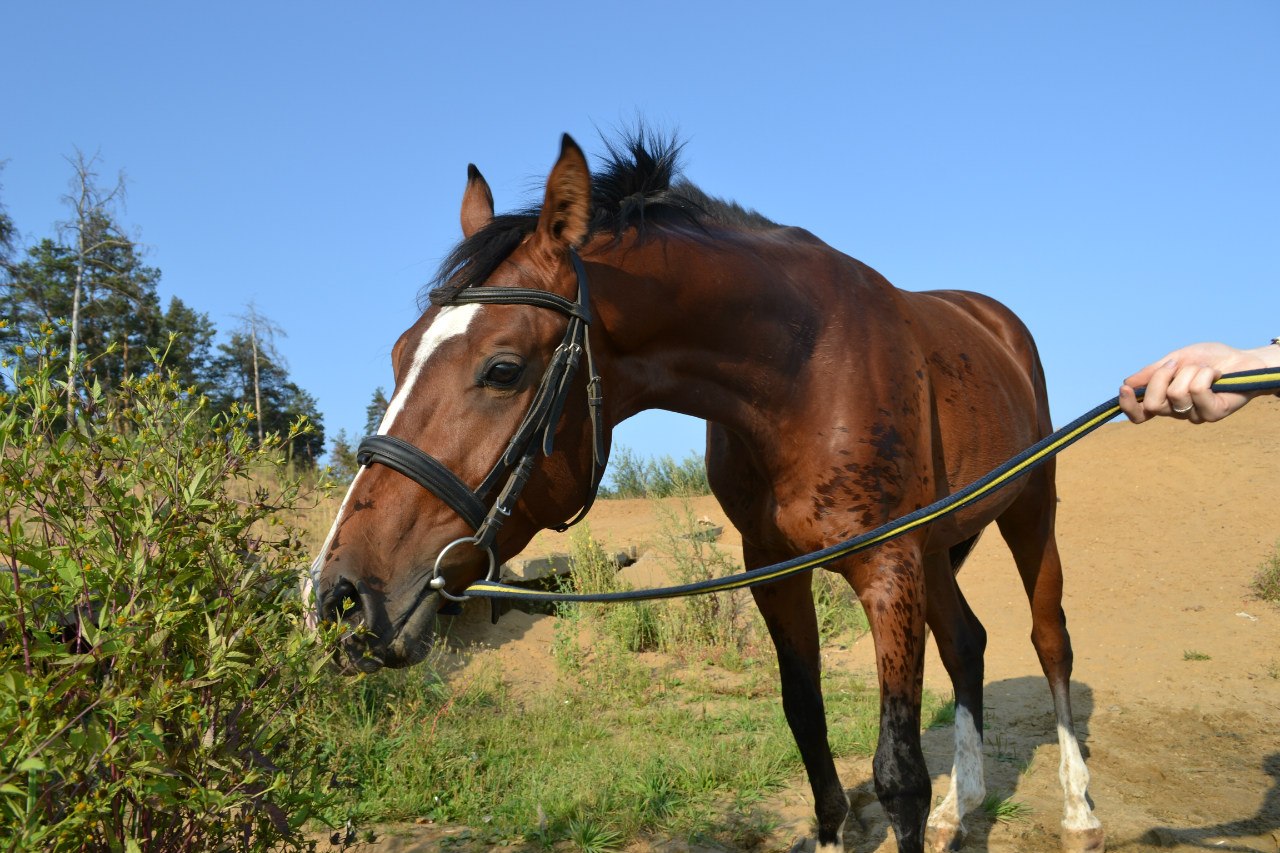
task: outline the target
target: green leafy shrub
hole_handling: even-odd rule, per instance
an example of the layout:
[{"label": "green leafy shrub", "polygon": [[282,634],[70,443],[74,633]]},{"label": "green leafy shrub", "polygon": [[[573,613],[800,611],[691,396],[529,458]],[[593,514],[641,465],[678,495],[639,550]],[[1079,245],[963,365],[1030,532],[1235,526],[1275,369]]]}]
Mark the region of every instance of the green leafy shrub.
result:
[{"label": "green leafy shrub", "polygon": [[599,493],[601,498],[632,498],[647,497],[656,498],[701,496],[711,494],[704,458],[692,453],[680,462],[668,455],[643,460],[629,448],[620,445],[611,454],[609,474],[610,484],[601,488]]},{"label": "green leafy shrub", "polygon": [[[729,666],[759,648],[768,634],[747,590],[736,590],[657,601],[642,601],[608,604],[560,604],[557,609],[556,657],[564,669],[581,669],[585,655],[578,638],[584,625],[590,629],[592,648],[601,653],[601,640],[620,652],[658,651],[685,656],[707,656]],[[741,573],[743,566],[707,535],[706,523],[697,521],[689,500],[654,502],[654,510],[661,520],[657,548],[671,565],[671,583],[688,584]],[[869,630],[860,602],[843,578],[825,571],[815,571],[812,580],[822,643],[850,642]],[[571,537],[572,570],[566,591],[581,593],[611,592],[629,588],[618,576],[617,567],[585,526]]]},{"label": "green leafy shrub", "polygon": [[[757,644],[765,634],[763,622],[754,608],[749,591],[740,590],[691,597],[665,602],[662,641],[663,650],[671,652],[708,651],[740,653]],[[673,564],[672,580],[677,584],[687,584],[740,573],[743,567],[706,535],[704,527],[696,520],[692,505],[686,500],[669,504],[656,504],[655,509],[661,519],[661,530],[657,547]]]},{"label": "green leafy shrub", "polygon": [[[583,605],[590,610],[590,617],[598,633],[616,642],[620,650],[630,652],[655,650],[658,646],[659,618],[653,602],[640,601],[600,605]],[[570,582],[573,591],[580,593],[611,592],[629,589],[630,585],[619,580],[617,563],[608,556],[599,542],[591,537],[589,528],[585,526],[571,535],[571,555],[572,567]]]},{"label": "green leafy shrub", "polygon": [[305,562],[297,533],[275,517],[299,501],[298,487],[282,477],[278,495],[248,483],[248,472],[276,462],[282,436],[260,448],[244,428],[249,417],[240,408],[213,421],[206,403],[161,371],[124,382],[108,394],[92,385],[68,400],[64,355],[53,349],[48,328],[43,340],[16,348],[17,357],[5,363],[0,406],[0,836],[5,850],[83,850],[298,849],[300,825],[328,802],[308,715],[323,665],[316,646],[329,639],[303,630],[303,605],[297,594],[298,566]]}]

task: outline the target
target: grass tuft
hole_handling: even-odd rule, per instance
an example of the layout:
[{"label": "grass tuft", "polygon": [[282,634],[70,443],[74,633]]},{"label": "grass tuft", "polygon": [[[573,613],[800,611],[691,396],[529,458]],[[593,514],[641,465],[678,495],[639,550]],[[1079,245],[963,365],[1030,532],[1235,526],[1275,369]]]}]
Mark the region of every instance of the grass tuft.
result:
[{"label": "grass tuft", "polygon": [[1280,545],[1279,543],[1273,553],[1266,558],[1255,574],[1251,586],[1252,592],[1260,599],[1273,604],[1280,604]]},{"label": "grass tuft", "polygon": [[568,830],[568,840],[584,853],[609,853],[618,849],[623,837],[621,833],[604,825],[588,819],[570,820]]},{"label": "grass tuft", "polygon": [[1011,799],[1011,795],[1002,794],[998,792],[992,792],[987,795],[982,802],[981,807],[984,813],[994,821],[1002,823],[1012,823],[1027,819],[1032,811],[1031,807],[1025,803]]},{"label": "grass tuft", "polygon": [[926,726],[929,730],[953,725],[955,721],[956,711],[956,701],[952,698],[935,709]]}]

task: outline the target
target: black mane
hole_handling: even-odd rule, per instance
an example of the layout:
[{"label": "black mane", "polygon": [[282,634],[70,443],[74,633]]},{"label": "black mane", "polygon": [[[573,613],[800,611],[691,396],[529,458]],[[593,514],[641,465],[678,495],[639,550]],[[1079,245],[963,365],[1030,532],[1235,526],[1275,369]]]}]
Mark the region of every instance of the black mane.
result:
[{"label": "black mane", "polygon": [[[684,145],[673,136],[665,136],[639,128],[614,141],[604,139],[607,154],[592,177],[591,235],[610,231],[617,239],[630,227],[643,233],[649,228],[685,227],[704,228],[710,224],[752,229],[774,228],[778,225],[755,211],[709,195],[681,176],[679,157]],[[485,282],[526,236],[535,230],[540,209],[533,208],[497,216],[477,232],[460,242],[442,262],[436,274],[420,296],[421,305],[444,303],[460,290]]]}]

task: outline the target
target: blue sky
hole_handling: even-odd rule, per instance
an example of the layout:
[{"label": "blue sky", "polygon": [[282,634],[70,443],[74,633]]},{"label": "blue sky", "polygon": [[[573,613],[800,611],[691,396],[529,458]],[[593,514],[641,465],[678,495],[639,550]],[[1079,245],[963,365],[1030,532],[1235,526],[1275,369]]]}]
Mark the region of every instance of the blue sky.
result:
[{"label": "blue sky", "polygon": [[[1113,395],[1122,377],[1178,345],[1203,338],[1255,346],[1280,333],[1280,8],[1276,2],[880,3],[686,3],[6,3],[0,10],[0,79],[6,81],[0,135],[4,205],[28,241],[50,234],[60,218],[73,147],[102,156],[104,175],[128,173],[126,219],[163,272],[162,297],[175,293],[227,331],[250,300],[289,333],[279,343],[295,380],[318,398],[328,432],[359,433],[373,388],[391,385],[390,346],[415,317],[415,295],[458,236],[458,207],[469,161],[486,173],[501,211],[533,201],[565,131],[599,153],[598,133],[643,118],[686,139],[686,174],[706,190],[810,230],[907,289],[964,288],[992,294],[1020,314],[1039,340],[1057,423]],[[703,444],[701,423],[654,413],[623,424],[615,439],[645,454],[685,455]]]}]

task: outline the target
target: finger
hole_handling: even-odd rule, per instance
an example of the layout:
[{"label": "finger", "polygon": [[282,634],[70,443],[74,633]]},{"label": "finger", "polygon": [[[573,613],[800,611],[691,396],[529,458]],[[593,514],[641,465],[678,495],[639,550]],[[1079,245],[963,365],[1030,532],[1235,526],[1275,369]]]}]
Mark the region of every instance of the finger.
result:
[{"label": "finger", "polygon": [[1195,404],[1192,398],[1190,388],[1192,381],[1205,367],[1204,365],[1192,365],[1188,364],[1178,369],[1169,383],[1165,390],[1165,396],[1169,406],[1171,414],[1190,418],[1190,414],[1194,412]]},{"label": "finger", "polygon": [[1188,390],[1198,415],[1206,422],[1212,422],[1220,420],[1242,406],[1248,400],[1244,395],[1227,393],[1215,393],[1212,389],[1212,385],[1222,374],[1221,369],[1205,366],[1200,368],[1190,380]]},{"label": "finger", "polygon": [[1230,414],[1229,404],[1225,394],[1213,393],[1213,385],[1222,374],[1222,370],[1216,370],[1204,364],[1189,379],[1187,385],[1187,395],[1193,406],[1196,406],[1196,413],[1206,421],[1221,420]]},{"label": "finger", "polygon": [[1131,422],[1137,424],[1143,423],[1151,417],[1144,411],[1141,403],[1137,398],[1134,388],[1127,384],[1121,386],[1118,396],[1119,405],[1122,411]]},{"label": "finger", "polygon": [[1177,363],[1171,360],[1166,362],[1150,374],[1142,404],[1144,411],[1150,415],[1163,414],[1170,414],[1166,396],[1167,387],[1174,377]]},{"label": "finger", "polygon": [[1151,364],[1139,371],[1124,380],[1123,384],[1132,388],[1137,388],[1148,384],[1152,375],[1155,371],[1168,364],[1167,358],[1166,361],[1158,362]]}]

